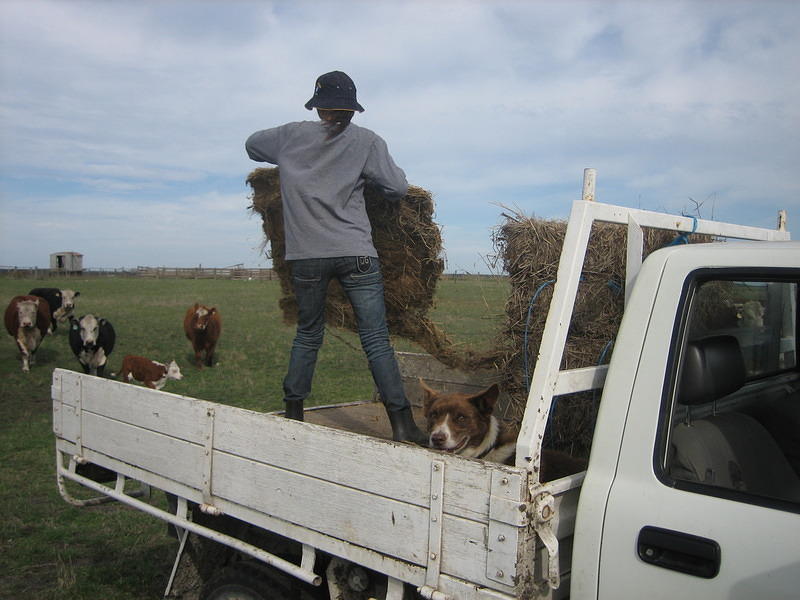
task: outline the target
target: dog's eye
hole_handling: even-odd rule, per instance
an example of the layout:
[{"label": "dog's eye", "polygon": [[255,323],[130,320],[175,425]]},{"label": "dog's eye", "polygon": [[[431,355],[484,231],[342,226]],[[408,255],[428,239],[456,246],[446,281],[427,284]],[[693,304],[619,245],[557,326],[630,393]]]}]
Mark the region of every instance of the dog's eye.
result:
[{"label": "dog's eye", "polygon": [[434,411],[430,411],[432,412],[429,412],[429,418],[434,419],[438,418],[438,412]]},{"label": "dog's eye", "polygon": [[459,423],[464,423],[467,419],[466,415],[462,414],[459,414],[456,420],[458,424]]}]

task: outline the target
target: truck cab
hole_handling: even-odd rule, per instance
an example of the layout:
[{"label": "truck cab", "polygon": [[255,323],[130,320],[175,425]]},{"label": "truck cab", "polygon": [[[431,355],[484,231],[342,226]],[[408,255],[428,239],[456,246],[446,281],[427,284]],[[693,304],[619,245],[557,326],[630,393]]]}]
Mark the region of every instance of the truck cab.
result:
[{"label": "truck cab", "polygon": [[733,242],[672,247],[654,252],[644,263],[624,315],[606,379],[588,468],[579,503],[572,568],[572,598],[633,598],[644,589],[651,598],[790,598],[800,589],[800,516],[800,374],[797,363],[797,317],[800,245],[790,242]]}]

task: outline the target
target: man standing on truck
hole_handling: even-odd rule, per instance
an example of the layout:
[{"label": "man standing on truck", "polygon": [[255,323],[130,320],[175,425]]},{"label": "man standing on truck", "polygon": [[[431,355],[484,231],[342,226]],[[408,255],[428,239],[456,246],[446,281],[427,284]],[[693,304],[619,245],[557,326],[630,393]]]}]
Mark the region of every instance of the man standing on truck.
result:
[{"label": "man standing on truck", "polygon": [[293,287],[298,307],[297,331],[292,346],[288,371],[283,383],[287,418],[303,420],[303,401],[309,396],[318,351],[323,341],[325,304],[328,285],[333,277],[339,281],[355,313],[361,343],[368,359],[371,372],[390,420],[394,440],[424,444],[428,437],[415,425],[409,402],[405,395],[395,354],[390,342],[385,313],[383,280],[363,196],[365,181],[377,186],[385,197],[401,199],[407,194],[408,184],[404,172],[394,162],[383,139],[373,132],[350,123],[355,111],[363,112],[363,107],[357,102],[355,85],[348,75],[338,70],[317,77],[313,96],[304,106],[309,110],[316,108],[321,121],[293,122],[252,134],[245,144],[250,159],[279,166],[285,236],[285,258],[291,269]]}]

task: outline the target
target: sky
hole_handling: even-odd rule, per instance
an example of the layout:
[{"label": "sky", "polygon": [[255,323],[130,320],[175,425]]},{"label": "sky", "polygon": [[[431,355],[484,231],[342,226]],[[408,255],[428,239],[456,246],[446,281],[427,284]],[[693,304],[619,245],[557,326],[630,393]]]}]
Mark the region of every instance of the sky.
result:
[{"label": "sky", "polygon": [[244,153],[244,140],[255,131],[317,116],[304,109],[318,74],[342,69],[354,79],[364,111],[353,121],[381,135],[410,182],[433,193],[436,222],[441,226],[447,272],[499,272],[491,235],[511,210],[539,218],[567,218],[572,201],[580,199],[584,167],[597,169],[597,199],[607,203],[774,228],[779,209],[787,209],[789,230],[800,220],[800,3],[791,0],[715,1],[440,1],[97,0],[0,0],[0,266],[47,267],[51,252],[82,252],[85,268],[271,266],[262,246],[261,218],[251,215],[247,174],[259,166]]}]

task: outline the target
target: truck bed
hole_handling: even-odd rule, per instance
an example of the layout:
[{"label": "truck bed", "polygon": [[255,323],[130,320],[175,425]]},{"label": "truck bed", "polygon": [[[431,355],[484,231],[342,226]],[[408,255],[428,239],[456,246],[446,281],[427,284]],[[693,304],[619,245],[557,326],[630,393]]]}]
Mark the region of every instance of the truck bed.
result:
[{"label": "truck bed", "polygon": [[[354,404],[308,411],[307,423],[77,373],[56,368],[53,378],[52,393],[60,476],[82,483],[73,466],[75,456],[197,504],[204,504],[229,515],[336,556],[340,556],[419,587],[426,586],[457,598],[530,597],[536,585],[534,549],[527,472],[523,469],[459,457],[389,440],[381,405],[374,403]],[[559,537],[571,537],[579,482],[553,482],[559,488],[560,520],[556,527]],[[355,428],[371,435],[352,433]]]},{"label": "truck bed", "polygon": [[[305,421],[314,424],[391,441],[392,433],[383,405],[376,401],[365,401],[346,404],[315,407],[306,410],[304,414]],[[415,421],[421,426],[424,422],[424,414],[421,406],[412,406]]]}]

